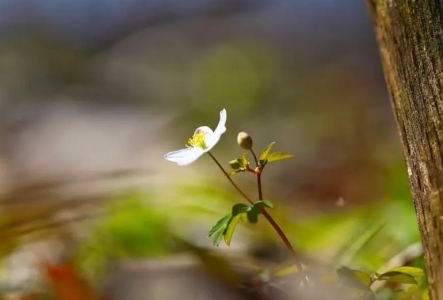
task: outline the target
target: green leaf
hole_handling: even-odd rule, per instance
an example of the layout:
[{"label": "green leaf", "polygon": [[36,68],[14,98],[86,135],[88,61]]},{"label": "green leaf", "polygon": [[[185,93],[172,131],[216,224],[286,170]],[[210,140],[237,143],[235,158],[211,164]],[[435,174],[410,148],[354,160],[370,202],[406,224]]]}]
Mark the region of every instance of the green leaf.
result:
[{"label": "green leaf", "polygon": [[262,212],[263,207],[273,208],[273,204],[271,201],[267,200],[261,200],[263,201],[258,201],[251,206],[249,206],[246,212],[247,214],[247,218],[250,223],[257,223],[258,221],[258,217]]},{"label": "green leaf", "polygon": [[240,221],[241,215],[237,215],[231,219],[229,224],[224,235],[224,241],[229,247],[233,236],[233,234],[238,223]]},{"label": "green leaf", "polygon": [[418,284],[418,283],[414,278],[414,277],[408,274],[403,273],[399,272],[388,272],[379,276],[376,280],[381,281],[385,281],[399,283],[414,284]]},{"label": "green leaf", "polygon": [[368,289],[368,287],[371,281],[370,276],[370,275],[360,271],[349,269],[351,268],[345,267],[343,266],[337,270],[337,274],[341,282],[346,286],[364,290]]},{"label": "green leaf", "polygon": [[288,159],[293,157],[293,155],[285,152],[276,152],[269,154],[267,157],[267,161],[268,163],[277,161],[285,159]]},{"label": "green leaf", "polygon": [[394,268],[384,273],[377,276],[377,280],[382,280],[399,283],[418,284],[414,277],[419,277],[424,276],[424,271],[420,268],[404,266],[405,267],[400,267]]},{"label": "green leaf", "polygon": [[243,153],[242,159],[241,160],[243,167],[246,167],[249,163],[247,158],[246,153]]},{"label": "green leaf", "polygon": [[275,143],[276,142],[271,142],[263,151],[260,156],[259,160],[261,165],[265,165],[267,162],[268,155],[272,148]]},{"label": "green leaf", "polygon": [[235,217],[239,214],[242,213],[246,212],[252,208],[250,207],[252,206],[241,203],[236,203],[238,204],[233,205],[232,210],[232,216]]},{"label": "green leaf", "polygon": [[[273,203],[271,201],[267,200],[262,200],[255,202],[253,205],[253,207],[259,211],[261,211],[263,207],[273,208]],[[252,210],[252,207],[251,208]]]},{"label": "green leaf", "polygon": [[354,273],[357,278],[363,283],[367,286],[369,286],[371,284],[372,280],[371,278],[371,274],[362,271],[354,270]]},{"label": "green leaf", "polygon": [[397,272],[410,275],[414,277],[419,277],[424,276],[424,272],[422,269],[414,267],[404,266],[402,267],[400,267],[394,268],[380,275],[381,276],[382,276],[391,272]]},{"label": "green leaf", "polygon": [[258,216],[260,212],[260,210],[257,210],[255,205],[247,213],[247,217],[249,222],[253,224],[257,223],[258,221]]},{"label": "green leaf", "polygon": [[230,222],[232,217],[232,213],[230,213],[226,215],[221,219],[213,226],[209,232],[208,237],[213,239],[213,245],[218,247],[225,233]]},{"label": "green leaf", "polygon": [[263,205],[267,207],[272,209],[274,207],[272,202],[269,200],[263,200],[259,202],[264,204]]},{"label": "green leaf", "polygon": [[229,163],[229,164],[231,168],[231,169],[236,170],[242,167],[243,167],[242,161],[241,159],[237,159],[235,160],[231,160]]}]

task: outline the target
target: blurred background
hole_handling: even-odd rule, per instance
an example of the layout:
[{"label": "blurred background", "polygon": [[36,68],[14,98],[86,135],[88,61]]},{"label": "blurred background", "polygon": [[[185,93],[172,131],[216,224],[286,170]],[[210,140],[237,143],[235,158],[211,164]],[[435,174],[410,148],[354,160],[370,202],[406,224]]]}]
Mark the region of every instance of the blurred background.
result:
[{"label": "blurred background", "polygon": [[[364,1],[346,0],[106,0],[0,0],[0,252],[2,259],[0,278],[0,295],[26,295],[47,292],[57,299],[71,299],[55,294],[38,262],[44,261],[56,265],[69,261],[96,292],[112,299],[176,299],[177,295],[187,299],[226,299],[226,293],[239,293],[227,281],[234,276],[230,272],[251,274],[271,268],[279,269],[289,259],[277,235],[264,220],[253,226],[243,225],[236,231],[231,247],[213,248],[207,236],[210,227],[236,203],[243,201],[206,155],[187,167],[180,167],[163,159],[163,153],[182,148],[197,127],[205,125],[215,128],[221,108],[228,111],[227,131],[213,152],[224,166],[243,153],[236,143],[237,132],[245,131],[252,135],[257,153],[274,140],[274,150],[290,152],[295,158],[267,166],[263,181],[265,198],[272,200],[276,206],[271,213],[281,225],[298,251],[308,259],[334,268],[342,265],[372,271],[381,270],[406,248],[419,246],[419,237],[400,144],[386,90],[373,31]],[[234,178],[250,196],[256,197],[255,179],[247,174],[236,174]],[[227,261],[234,261],[232,270],[216,271]],[[50,281],[54,286],[61,275],[50,270]]]}]

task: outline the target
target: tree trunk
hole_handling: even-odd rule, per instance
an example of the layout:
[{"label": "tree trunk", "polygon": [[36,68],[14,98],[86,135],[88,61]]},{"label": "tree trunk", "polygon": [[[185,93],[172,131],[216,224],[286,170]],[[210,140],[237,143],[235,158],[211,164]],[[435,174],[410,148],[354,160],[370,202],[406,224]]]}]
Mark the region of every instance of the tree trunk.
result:
[{"label": "tree trunk", "polygon": [[366,0],[373,21],[381,55],[381,59],[393,109],[402,143],[423,246],[428,275],[430,296],[432,300],[443,299],[443,125],[443,28],[442,5],[439,0]]}]

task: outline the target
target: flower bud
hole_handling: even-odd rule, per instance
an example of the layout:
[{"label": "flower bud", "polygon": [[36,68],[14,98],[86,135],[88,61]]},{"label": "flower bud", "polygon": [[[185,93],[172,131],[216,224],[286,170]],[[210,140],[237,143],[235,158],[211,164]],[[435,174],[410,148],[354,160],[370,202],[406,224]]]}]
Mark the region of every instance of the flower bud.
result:
[{"label": "flower bud", "polygon": [[253,142],[251,137],[247,133],[243,132],[240,132],[237,137],[237,142],[240,146],[241,147],[246,150],[251,150],[253,146]]}]

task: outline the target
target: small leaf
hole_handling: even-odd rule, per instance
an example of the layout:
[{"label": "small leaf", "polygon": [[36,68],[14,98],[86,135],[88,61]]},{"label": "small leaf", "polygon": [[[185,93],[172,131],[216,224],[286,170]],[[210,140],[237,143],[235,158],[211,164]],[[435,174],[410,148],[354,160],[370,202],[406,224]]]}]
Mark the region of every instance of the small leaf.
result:
[{"label": "small leaf", "polygon": [[391,272],[397,272],[410,275],[414,277],[419,277],[424,276],[424,272],[422,269],[414,267],[404,266],[402,267],[400,267],[394,268],[380,275],[381,276],[382,276]]},{"label": "small leaf", "polygon": [[418,284],[418,283],[414,278],[414,277],[408,274],[397,272],[388,272],[383,274],[376,279],[379,281],[385,281],[399,283],[414,284]]},{"label": "small leaf", "polygon": [[256,207],[254,208],[261,212],[262,208],[264,207],[273,208],[273,203],[271,201],[267,200],[260,200],[253,204],[253,207]]},{"label": "small leaf", "polygon": [[240,159],[240,162],[239,159],[235,159],[237,160],[231,160],[229,163],[229,164],[231,168],[231,169],[236,170],[244,166],[243,165]]},{"label": "small leaf", "polygon": [[249,163],[247,157],[245,153],[244,152],[241,160],[241,162],[243,167],[246,167]]},{"label": "small leaf", "polygon": [[218,247],[222,239],[224,234],[224,230],[219,230],[221,231],[217,231],[210,236],[211,239],[212,237],[213,242],[213,246]]},{"label": "small leaf", "polygon": [[223,237],[232,218],[232,214],[230,213],[226,215],[221,219],[213,226],[209,232],[208,236],[213,239],[213,245],[218,247]]},{"label": "small leaf", "polygon": [[257,207],[255,206],[251,208],[252,209],[248,211],[247,214],[248,221],[253,224],[257,223],[258,221],[258,216],[260,212],[259,210],[253,208]]},{"label": "small leaf", "polygon": [[268,155],[267,160],[268,163],[277,161],[285,159],[288,159],[293,157],[293,155],[285,152],[275,152]]},{"label": "small leaf", "polygon": [[241,203],[236,203],[238,204],[233,205],[232,210],[232,216],[235,217],[239,214],[245,212],[246,212],[252,208],[250,207],[252,206]]},{"label": "small leaf", "polygon": [[[337,275],[338,275],[341,282],[347,286],[360,289],[366,290],[368,287],[371,280],[369,275],[368,273],[368,278],[362,274],[366,274],[365,273],[360,271],[349,269],[351,268],[345,267],[343,266],[337,270]],[[369,278],[369,283],[368,281]]]},{"label": "small leaf", "polygon": [[264,204],[263,205],[267,207],[272,209],[274,207],[272,202],[269,200],[263,200],[260,202]]},{"label": "small leaf", "polygon": [[260,156],[260,164],[265,165],[267,161],[268,155],[272,148],[275,143],[276,142],[271,142],[263,151]]},{"label": "small leaf", "polygon": [[211,229],[209,232],[208,236],[210,237],[216,232],[223,228],[228,224],[229,220],[231,217],[232,216],[230,212],[229,214],[226,215],[218,221],[217,222]]},{"label": "small leaf", "polygon": [[240,219],[240,215],[237,215],[231,219],[229,224],[224,235],[224,241],[229,247],[236,227]]}]

